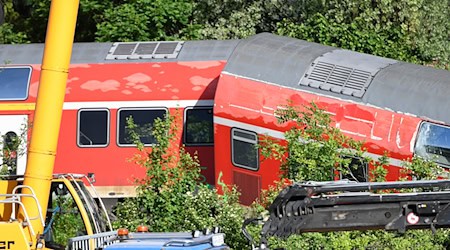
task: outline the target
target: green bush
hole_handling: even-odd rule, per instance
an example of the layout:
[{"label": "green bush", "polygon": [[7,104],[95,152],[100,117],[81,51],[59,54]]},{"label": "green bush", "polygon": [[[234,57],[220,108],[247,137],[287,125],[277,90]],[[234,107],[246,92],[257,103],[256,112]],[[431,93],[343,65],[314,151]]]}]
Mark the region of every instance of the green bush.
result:
[{"label": "green bush", "polygon": [[343,250],[364,249],[378,250],[382,249],[389,250],[401,250],[408,249],[412,250],[427,249],[432,250],[447,249],[448,244],[449,230],[439,230],[434,234],[429,230],[418,230],[414,231],[408,231],[404,234],[391,233],[383,231],[347,232],[319,233],[309,233],[301,235],[294,235],[285,240],[273,238],[270,241],[271,248],[284,248],[288,250],[305,249],[318,249],[322,250],[335,249]]},{"label": "green bush", "polygon": [[[171,150],[170,146],[177,141],[176,134],[177,128],[173,122],[175,117],[167,116],[165,120],[158,119],[152,127],[147,128],[158,141],[149,151],[140,143],[139,136],[144,130],[136,127],[131,119],[129,119],[128,130],[132,139],[137,143],[139,153],[134,157],[134,161],[146,169],[147,177],[136,180],[139,185],[137,197],[126,199],[116,207],[114,211],[118,219],[113,223],[115,228],[122,227],[135,228],[139,225],[147,225],[151,231],[157,232],[170,231],[187,231],[218,226],[226,233],[226,242],[234,249],[246,249],[250,248],[240,232],[244,217],[264,217],[268,206],[287,182],[285,178],[269,189],[262,192],[261,198],[248,209],[238,205],[238,192],[234,189],[229,189],[221,183],[224,193],[220,194],[214,189],[200,183],[200,170],[197,157],[186,153],[182,148],[178,151]],[[331,118],[321,109],[313,104],[299,109],[292,106],[287,106],[277,112],[281,122],[295,121],[295,125],[286,133],[287,145],[281,144],[266,138],[261,148],[266,157],[274,157],[282,161],[283,176],[295,180],[332,180],[334,168],[344,171],[352,167],[351,162],[339,155],[343,153],[359,157],[363,156],[362,142],[357,142],[344,136],[340,131],[330,126]],[[286,239],[269,238],[270,248],[301,249],[446,249],[449,244],[450,230],[439,230],[434,234],[429,230],[408,231],[403,234],[381,231],[353,232],[309,233],[291,236]],[[421,159],[415,158],[405,165],[405,171],[418,179],[436,177],[439,167]],[[372,163],[373,167],[370,176],[370,180],[385,181],[387,158],[387,154]],[[249,230],[254,238],[258,241],[261,226],[249,226]]]},{"label": "green bush", "polygon": [[[59,201],[55,203],[60,205],[59,212],[55,213],[54,217],[54,221],[51,226],[54,233],[53,238],[53,242],[61,245],[65,246],[70,238],[77,236],[79,236],[78,233],[83,232],[83,234],[86,234],[84,223],[80,213],[72,197],[68,198],[62,197],[57,198]],[[53,207],[54,210],[57,207]],[[70,227],[67,226],[70,225]]]},{"label": "green bush", "polygon": [[[285,134],[287,144],[280,144],[267,137],[263,141],[261,148],[264,157],[279,159],[283,170],[282,176],[294,181],[328,181],[334,178],[334,170],[345,171],[351,167],[350,161],[340,156],[341,154],[359,157],[363,157],[364,151],[363,144],[346,137],[342,132],[332,126],[330,116],[313,103],[311,105],[300,107],[289,105],[283,107],[276,112],[280,123],[290,122],[292,126]],[[270,237],[269,242],[270,248],[300,249],[448,249],[450,230],[438,230],[435,234],[430,230],[408,231],[402,234],[380,231],[352,232],[308,233],[300,235],[293,235],[285,239]],[[442,169],[433,162],[414,157],[413,159],[405,159],[404,173],[415,179],[435,179],[442,173]],[[265,210],[284,186],[284,182],[278,182],[267,191],[262,192],[262,197],[252,205],[252,217],[265,216]],[[387,153],[376,161],[370,159],[372,167],[369,172],[369,181],[385,181],[387,160]],[[256,240],[261,228],[253,225],[249,230]]]},{"label": "green bush", "polygon": [[176,135],[177,128],[173,122],[175,117],[167,116],[165,120],[157,119],[150,131],[159,143],[147,151],[139,140],[139,135],[131,117],[128,121],[128,129],[133,140],[137,144],[140,151],[134,158],[135,162],[146,169],[146,177],[136,180],[138,185],[137,197],[126,199],[115,208],[114,212],[118,219],[113,222],[114,228],[123,227],[132,229],[140,225],[147,225],[152,232],[185,231],[208,228],[219,226],[226,235],[226,243],[236,249],[245,249],[246,243],[240,233],[240,229],[242,225],[244,210],[238,203],[239,194],[236,190],[224,188],[224,194],[219,194],[216,189],[212,189],[206,185],[199,182],[200,178],[200,167],[197,157],[189,154],[181,147],[179,151],[172,150],[170,146],[175,144],[177,140]]},{"label": "green bush", "polygon": [[286,178],[295,181],[306,181],[310,180],[321,181],[326,181],[333,180],[335,175],[335,170],[348,174],[352,168],[350,159],[353,157],[362,159],[364,151],[362,148],[362,143],[345,136],[341,132],[338,128],[330,126],[331,120],[330,116],[327,114],[314,103],[309,106],[296,107],[292,105],[287,105],[276,111],[279,123],[284,123],[291,122],[293,126],[284,134],[288,145],[284,146],[266,136],[260,144],[263,157],[268,158],[274,158],[281,161],[282,178]]}]

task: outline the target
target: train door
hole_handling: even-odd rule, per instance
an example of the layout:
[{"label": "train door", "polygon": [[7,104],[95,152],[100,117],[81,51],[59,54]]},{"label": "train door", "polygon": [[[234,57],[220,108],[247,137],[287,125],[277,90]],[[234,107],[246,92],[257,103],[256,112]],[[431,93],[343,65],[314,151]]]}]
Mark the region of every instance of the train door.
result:
[{"label": "train door", "polygon": [[[25,173],[26,157],[26,137],[27,119],[27,115],[22,115],[2,114],[0,117],[0,174],[17,174],[21,175]],[[28,66],[0,66],[0,110],[16,112],[21,110],[22,105],[27,105],[31,103],[18,103],[28,99],[29,88],[32,71],[32,67]],[[17,103],[11,104],[12,101]]]},{"label": "train door", "polygon": [[208,184],[213,185],[215,184],[214,159],[214,136],[213,113],[213,106],[198,106],[194,107],[186,107],[184,117],[183,143],[187,152],[191,153],[192,155],[196,154],[200,160],[201,174],[201,181]]},{"label": "train door", "polygon": [[0,172],[2,174],[8,174],[13,175],[17,174],[21,175],[25,173],[26,159],[26,152],[27,138],[25,128],[26,130],[27,119],[27,115],[0,115],[0,145],[1,149],[0,154],[0,161],[1,165]]}]

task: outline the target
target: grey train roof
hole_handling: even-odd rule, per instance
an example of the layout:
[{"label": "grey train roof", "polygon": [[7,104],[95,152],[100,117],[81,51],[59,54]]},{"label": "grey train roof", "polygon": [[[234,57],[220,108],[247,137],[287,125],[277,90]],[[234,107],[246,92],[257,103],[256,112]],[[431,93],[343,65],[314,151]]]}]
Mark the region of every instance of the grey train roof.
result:
[{"label": "grey train roof", "polygon": [[432,68],[336,48],[291,38],[283,37],[265,33],[261,33],[239,43],[227,63],[224,71],[230,74],[292,88],[367,104],[400,112],[414,114],[418,116],[450,124],[450,71],[436,69]]},{"label": "grey train roof", "polygon": [[[399,112],[409,113],[450,124],[450,100],[450,71],[440,70],[370,55],[344,50],[291,38],[262,33],[243,40],[167,42],[100,43],[75,43],[73,49],[71,63],[89,63],[148,62],[193,61],[228,60],[223,72],[230,74],[297,89],[390,109]],[[0,45],[0,64],[40,64],[42,60],[43,44],[22,44],[18,45]]]},{"label": "grey train roof", "polygon": [[[123,43],[74,43],[72,52],[71,63],[75,64],[90,63],[103,63],[146,62],[162,62],[185,61],[198,61],[227,60],[239,41],[238,40],[216,41],[204,40],[206,41],[164,42],[145,42]],[[0,64],[40,64],[42,60],[44,44],[22,44],[12,45],[0,44]],[[159,52],[156,49],[154,54],[146,53],[157,44],[175,44],[179,46],[171,47],[164,49]],[[119,54],[117,50],[121,50]]]}]

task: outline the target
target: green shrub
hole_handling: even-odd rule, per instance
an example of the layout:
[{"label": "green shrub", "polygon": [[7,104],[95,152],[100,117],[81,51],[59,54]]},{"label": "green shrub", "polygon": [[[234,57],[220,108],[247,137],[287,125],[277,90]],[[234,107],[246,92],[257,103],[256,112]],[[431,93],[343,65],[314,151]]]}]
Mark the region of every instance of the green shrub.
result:
[{"label": "green shrub", "polygon": [[287,105],[276,111],[279,123],[284,123],[291,122],[293,126],[284,134],[288,145],[284,146],[268,137],[264,138],[261,144],[261,151],[264,158],[274,158],[281,161],[282,178],[286,178],[295,181],[306,181],[310,180],[321,181],[326,181],[333,180],[335,176],[335,169],[347,174],[351,168],[351,157],[363,158],[362,142],[355,141],[351,138],[344,136],[340,130],[331,126],[331,117],[327,114],[314,103],[309,106],[297,107],[291,105]]},{"label": "green shrub", "polygon": [[134,161],[146,169],[146,177],[136,180],[138,186],[137,197],[126,199],[115,208],[114,212],[118,219],[113,222],[114,228],[125,227],[132,229],[140,225],[147,225],[150,231],[157,232],[180,231],[188,231],[219,226],[226,235],[226,243],[236,249],[245,249],[246,243],[240,233],[240,229],[242,225],[244,211],[238,202],[239,193],[235,190],[224,188],[224,194],[219,194],[216,189],[212,189],[206,185],[199,182],[200,178],[200,167],[196,155],[192,156],[181,147],[179,151],[172,150],[171,146],[177,142],[176,134],[177,128],[174,124],[174,116],[167,116],[165,120],[157,119],[150,131],[158,143],[148,150],[140,142],[136,126],[131,118],[128,121],[128,129],[133,140],[138,146],[140,153],[134,157]]},{"label": "green shrub", "polygon": [[[288,122],[293,124],[285,134],[287,144],[282,144],[267,137],[263,141],[261,148],[264,157],[279,159],[283,170],[282,176],[294,181],[328,181],[334,178],[334,170],[345,171],[351,167],[351,162],[342,157],[341,154],[360,157],[367,161],[372,165],[369,172],[369,181],[384,181],[387,173],[388,157],[387,152],[377,160],[371,160],[363,157],[364,151],[362,142],[357,142],[343,135],[341,131],[333,127],[329,115],[322,109],[313,103],[309,106],[296,107],[288,105],[277,111],[280,124]],[[450,230],[438,230],[435,234],[430,230],[424,230],[408,231],[404,234],[379,231],[351,232],[307,233],[300,235],[293,235],[285,239],[270,237],[269,242],[270,248],[300,249],[448,249]],[[442,168],[430,161],[415,157],[411,159],[405,159],[404,168],[404,173],[415,179],[436,179],[442,172]],[[284,186],[283,182],[277,182],[274,186],[262,193],[262,197],[252,205],[252,217],[265,216],[265,210]],[[262,227],[252,226],[248,228],[253,238],[257,239]]]},{"label": "green shrub", "polygon": [[[85,227],[80,213],[73,199],[71,198],[59,197],[57,202],[60,206],[60,212],[55,213],[54,217],[54,221],[52,225],[52,229],[54,233],[53,238],[53,242],[61,245],[65,246],[70,238],[77,236],[79,236],[78,233],[83,232],[85,235]],[[55,209],[56,207],[52,208]]]}]

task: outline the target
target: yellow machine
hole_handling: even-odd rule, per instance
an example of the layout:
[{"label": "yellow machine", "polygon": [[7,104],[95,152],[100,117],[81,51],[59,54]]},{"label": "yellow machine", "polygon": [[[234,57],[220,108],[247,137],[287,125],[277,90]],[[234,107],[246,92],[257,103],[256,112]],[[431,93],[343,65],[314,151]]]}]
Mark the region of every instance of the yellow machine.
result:
[{"label": "yellow machine", "polygon": [[[85,183],[92,185],[89,180],[86,176],[82,175],[68,174],[53,175],[48,196],[45,200],[49,202],[44,216],[40,216],[43,211],[39,204],[37,196],[34,192],[30,194],[25,194],[24,189],[32,191],[32,188],[21,184],[23,178],[12,177],[8,180],[0,180],[0,249],[65,249],[69,238],[82,235],[91,235],[106,232],[111,232],[111,225],[105,208],[102,203],[98,204],[93,198],[87,189]],[[21,201],[25,197],[31,198],[34,202],[31,208],[26,206]],[[23,217],[20,220],[17,214],[18,209],[22,209]],[[95,189],[91,185],[91,191]],[[34,226],[37,222],[39,227]]]},{"label": "yellow machine", "polygon": [[69,174],[53,175],[53,169],[63,104],[71,55],[79,2],[78,0],[52,0],[49,18],[37,100],[25,175],[17,177],[9,176],[0,180],[0,249],[15,249],[19,250],[34,249],[64,249],[68,238],[83,235],[90,235],[111,230],[111,225],[103,204],[98,205],[87,190],[85,184],[90,183],[88,179],[80,175]]}]

